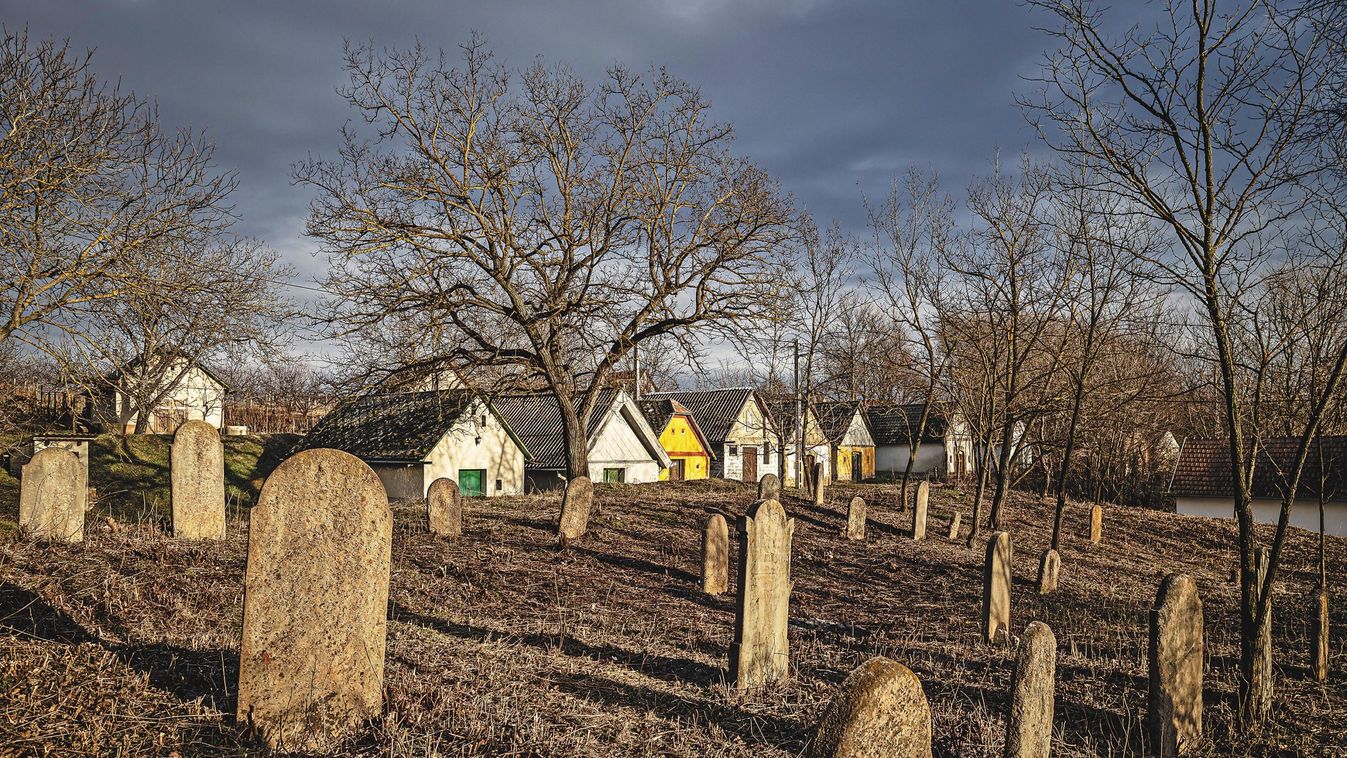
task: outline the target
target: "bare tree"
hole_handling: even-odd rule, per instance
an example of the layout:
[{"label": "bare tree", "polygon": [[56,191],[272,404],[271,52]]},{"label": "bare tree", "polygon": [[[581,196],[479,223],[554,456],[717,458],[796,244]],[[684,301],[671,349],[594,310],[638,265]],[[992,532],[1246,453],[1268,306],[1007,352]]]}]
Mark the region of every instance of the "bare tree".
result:
[{"label": "bare tree", "polygon": [[143,280],[143,257],[172,243],[188,250],[210,239],[231,221],[225,201],[235,185],[234,177],[212,167],[213,145],[189,131],[164,132],[152,104],[99,79],[91,67],[92,53],[79,54],[55,40],[31,41],[26,33],[5,31],[0,47],[0,250],[0,341],[13,339],[39,350],[50,350],[65,337],[84,338],[90,306],[153,285]]},{"label": "bare tree", "polygon": [[347,127],[339,159],[306,161],[295,170],[296,180],[317,190],[306,228],[328,251],[333,270],[328,279],[335,334],[379,343],[386,335],[426,335],[394,368],[455,369],[474,383],[487,376],[542,384],[556,396],[564,423],[569,475],[588,474],[585,430],[609,375],[638,343],[664,335],[692,353],[695,329],[755,316],[771,286],[765,263],[786,232],[792,211],[768,175],[730,152],[731,127],[711,121],[709,105],[695,88],[660,69],[643,77],[616,65],[597,86],[588,85],[569,69],[536,63],[519,73],[500,67],[476,36],[463,47],[460,67],[444,52],[347,47],[345,67],[352,83],[343,94],[369,128]]},{"label": "bare tree", "polygon": [[1265,582],[1257,582],[1251,485],[1254,460],[1241,401],[1248,389],[1241,382],[1231,320],[1236,305],[1249,291],[1247,275],[1264,264],[1271,251],[1255,243],[1260,233],[1293,218],[1304,205],[1296,186],[1322,164],[1303,141],[1325,72],[1319,28],[1285,12],[1276,2],[1255,0],[1229,8],[1213,0],[1162,3],[1160,20],[1147,28],[1133,27],[1111,34],[1109,16],[1091,0],[1039,0],[1035,4],[1052,18],[1050,33],[1059,46],[1046,57],[1040,97],[1024,102],[1049,144],[1092,170],[1093,189],[1116,196],[1126,207],[1165,226],[1171,245],[1151,262],[1198,305],[1211,339],[1231,458],[1234,510],[1238,521],[1241,598],[1240,712],[1244,725],[1257,728],[1269,715],[1272,681],[1258,644],[1270,626],[1270,591],[1280,555],[1274,548]]}]

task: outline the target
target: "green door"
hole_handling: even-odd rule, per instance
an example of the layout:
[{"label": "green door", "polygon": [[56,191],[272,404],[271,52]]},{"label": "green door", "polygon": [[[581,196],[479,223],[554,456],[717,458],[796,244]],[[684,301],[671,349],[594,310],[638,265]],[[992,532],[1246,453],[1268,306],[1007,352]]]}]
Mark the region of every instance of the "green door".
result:
[{"label": "green door", "polygon": [[458,483],[460,492],[463,496],[474,497],[479,497],[484,495],[483,486],[485,471],[478,469],[474,470],[460,469]]}]

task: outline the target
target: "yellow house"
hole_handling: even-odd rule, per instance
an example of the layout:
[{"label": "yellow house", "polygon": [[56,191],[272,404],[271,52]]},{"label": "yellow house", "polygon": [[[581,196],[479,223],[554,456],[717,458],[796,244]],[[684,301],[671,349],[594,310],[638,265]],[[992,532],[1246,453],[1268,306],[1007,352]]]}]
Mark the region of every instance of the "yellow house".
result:
[{"label": "yellow house", "polygon": [[849,401],[815,403],[815,410],[824,433],[832,449],[834,480],[858,482],[873,479],[875,475],[875,442],[867,420],[858,403]]},{"label": "yellow house", "polygon": [[660,481],[709,479],[711,458],[710,447],[690,410],[676,400],[665,399],[642,400],[638,404],[651,428],[659,432],[659,442],[672,461],[672,466],[662,469],[659,474]]}]

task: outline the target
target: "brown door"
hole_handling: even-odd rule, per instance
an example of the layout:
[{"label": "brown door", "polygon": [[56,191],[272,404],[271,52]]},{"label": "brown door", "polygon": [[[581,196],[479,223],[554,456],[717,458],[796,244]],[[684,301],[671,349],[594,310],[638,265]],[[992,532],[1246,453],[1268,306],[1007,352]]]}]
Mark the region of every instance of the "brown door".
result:
[{"label": "brown door", "polygon": [[682,481],[685,475],[684,473],[685,459],[674,459],[670,468],[669,475],[669,481]]},{"label": "brown door", "polygon": [[756,447],[741,447],[743,458],[743,481],[752,482],[756,482],[758,478],[757,469],[758,455],[758,451]]},{"label": "brown door", "polygon": [[851,481],[860,483],[863,479],[863,454],[859,451],[852,452],[851,471]]}]

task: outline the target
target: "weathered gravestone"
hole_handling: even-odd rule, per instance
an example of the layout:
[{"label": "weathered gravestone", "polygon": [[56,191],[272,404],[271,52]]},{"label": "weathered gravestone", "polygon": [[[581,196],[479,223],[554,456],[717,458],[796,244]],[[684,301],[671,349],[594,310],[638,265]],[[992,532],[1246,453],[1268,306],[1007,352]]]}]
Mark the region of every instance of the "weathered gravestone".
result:
[{"label": "weathered gravestone", "polygon": [[906,667],[887,658],[876,656],[855,669],[842,683],[841,690],[826,709],[808,753],[811,758],[930,758],[932,754],[932,721],[930,709],[919,679]]},{"label": "weathered gravestone", "polygon": [[429,488],[426,497],[428,530],[432,533],[444,536],[460,536],[462,532],[462,500],[460,490],[455,480],[446,477],[436,478]]},{"label": "weathered gravestone", "polygon": [[1312,596],[1316,614],[1316,621],[1312,635],[1311,648],[1311,671],[1314,681],[1323,682],[1327,680],[1329,664],[1329,599],[1325,586],[1318,584]]},{"label": "weathered gravestone", "polygon": [[788,620],[789,614],[791,546],[795,522],[788,517],[778,500],[766,500],[753,504],[746,515],[740,518],[738,588],[734,639],[730,651],[730,675],[739,690],[770,685],[785,678],[789,671]]},{"label": "weathered gravestone", "polygon": [[993,533],[987,544],[983,576],[984,587],[983,592],[982,625],[985,638],[988,642],[994,642],[998,631],[1004,631],[1008,637],[1009,631],[1011,603],[1010,598],[1012,574],[1012,547],[1010,533],[1003,531]]},{"label": "weathered gravestone", "polygon": [[223,443],[216,429],[203,420],[189,420],[180,425],[174,436],[170,452],[171,512],[173,535],[178,538],[219,540],[224,539],[226,530]]},{"label": "weathered gravestone", "polygon": [[912,539],[919,541],[925,539],[930,484],[926,481],[922,481],[917,487],[916,492],[912,531]]},{"label": "weathered gravestone", "polygon": [[1048,547],[1040,558],[1037,588],[1039,594],[1049,594],[1057,591],[1060,569],[1060,557],[1058,551]]},{"label": "weathered gravestone", "polygon": [[593,485],[588,476],[577,476],[568,481],[564,494],[558,528],[559,541],[563,547],[582,536],[586,533],[593,500]]},{"label": "weathered gravestone", "polygon": [[1102,516],[1103,514],[1101,505],[1095,504],[1090,511],[1090,516],[1089,539],[1091,544],[1098,544],[1102,536]]},{"label": "weathered gravestone", "polygon": [[781,493],[781,485],[779,477],[775,474],[771,473],[767,473],[761,477],[758,484],[757,496],[757,500],[780,499]]},{"label": "weathered gravestone", "polygon": [[948,540],[957,540],[960,530],[961,514],[959,511],[955,511],[952,516],[950,521],[948,535]]},{"label": "weathered gravestone", "polygon": [[705,525],[702,538],[702,586],[705,593],[713,595],[724,593],[728,588],[729,557],[728,550],[728,527],[724,517],[719,513],[710,515]]},{"label": "weathered gravestone", "polygon": [[1158,756],[1177,756],[1191,749],[1201,740],[1203,699],[1203,609],[1196,585],[1189,576],[1171,573],[1161,583],[1154,606],[1150,612],[1149,685],[1147,729],[1151,752]]},{"label": "weathered gravestone", "polygon": [[282,463],[266,481],[250,516],[238,696],[238,720],[275,751],[328,752],[354,725],[381,712],[390,571],[392,518],[382,483],[368,465],[346,452],[315,448],[299,453]]},{"label": "weathered gravestone", "polygon": [[850,499],[848,508],[846,534],[846,538],[850,540],[864,540],[866,535],[866,525],[867,517],[866,504],[863,498],[857,496]]},{"label": "weathered gravestone", "polygon": [[1037,621],[1029,624],[1019,643],[1015,670],[1012,681],[1012,695],[1004,754],[1008,758],[1047,758],[1050,754],[1054,708],[1056,645],[1055,636],[1048,625]]},{"label": "weathered gravestone", "polygon": [[37,452],[21,471],[19,526],[27,536],[35,539],[75,543],[83,541],[84,520],[87,507],[87,494],[86,467],[74,452],[60,447],[48,447]]},{"label": "weathered gravestone", "polygon": [[821,462],[815,462],[812,466],[813,498],[814,505],[823,505],[825,501],[825,492],[826,486],[824,481],[823,466]]}]

